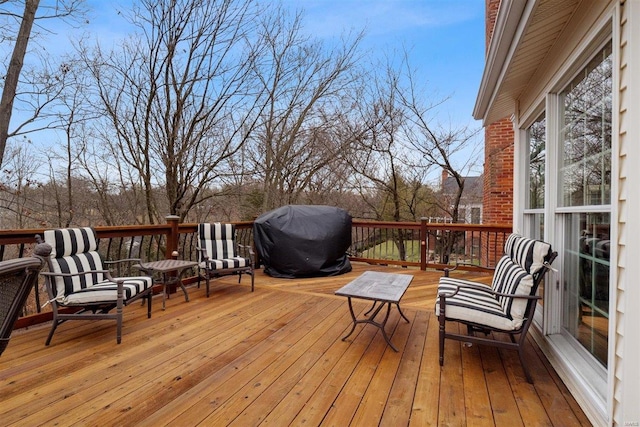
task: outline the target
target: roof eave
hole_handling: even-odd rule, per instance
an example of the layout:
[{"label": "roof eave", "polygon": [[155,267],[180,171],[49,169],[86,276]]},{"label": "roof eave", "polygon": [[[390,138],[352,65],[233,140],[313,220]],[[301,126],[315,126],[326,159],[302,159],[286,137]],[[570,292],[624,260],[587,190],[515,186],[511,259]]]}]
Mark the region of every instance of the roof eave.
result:
[{"label": "roof eave", "polygon": [[[486,59],[485,66],[472,116],[477,120],[482,120],[484,126],[490,125],[489,116],[497,116],[491,113],[492,105],[499,92],[503,80],[507,72],[510,60],[519,41],[519,37],[522,33],[521,22],[523,22],[523,14],[528,17],[536,1],[530,2],[503,0],[500,4]],[[512,112],[506,112],[498,117],[510,116]]]}]

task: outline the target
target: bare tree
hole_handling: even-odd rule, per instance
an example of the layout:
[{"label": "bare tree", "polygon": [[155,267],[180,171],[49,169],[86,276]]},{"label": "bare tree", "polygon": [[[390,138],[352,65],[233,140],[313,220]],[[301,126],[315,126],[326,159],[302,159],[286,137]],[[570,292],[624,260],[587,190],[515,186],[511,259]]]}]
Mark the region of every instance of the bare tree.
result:
[{"label": "bare tree", "polygon": [[419,153],[430,167],[444,172],[454,179],[456,185],[453,197],[442,201],[439,205],[441,209],[451,216],[453,223],[458,222],[461,201],[463,196],[465,185],[465,177],[469,175],[474,168],[478,166],[477,162],[482,158],[479,151],[481,147],[477,139],[480,128],[475,129],[464,126],[457,128],[434,127],[430,124],[429,107],[425,107],[416,96],[416,92],[413,89],[403,94],[403,102],[406,108],[408,121],[404,129],[404,139],[410,143],[411,147]]},{"label": "bare tree", "polygon": [[[393,61],[387,57],[385,64],[370,67],[372,74],[365,80],[356,100],[351,114],[345,117],[345,126],[349,128],[354,147],[353,155],[345,160],[352,166],[353,176],[351,181],[375,214],[375,219],[397,221],[414,220],[419,206],[426,208],[424,202],[430,193],[426,187],[425,180],[429,170],[429,165],[422,162],[423,158],[415,153],[404,138],[404,133],[407,122],[406,112],[402,101],[402,77]],[[391,236],[398,249],[401,259],[406,259],[405,242],[408,238],[402,230]]]},{"label": "bare tree", "polygon": [[35,155],[30,141],[26,139],[22,143],[7,146],[5,163],[0,176],[0,221],[4,227],[21,229],[35,224],[41,212],[35,204],[33,188],[38,188],[41,184],[36,178],[36,172],[42,163]]},{"label": "bare tree", "polygon": [[[215,0],[204,2],[197,0],[142,0],[129,18],[139,32],[122,44],[120,51],[104,52],[98,47],[93,50],[81,49],[82,54],[93,75],[106,119],[99,143],[109,145],[115,161],[122,162],[120,168],[136,172],[144,192],[147,222],[156,223],[167,213],[185,217],[189,209],[210,195],[203,190],[213,185],[226,173],[225,162],[238,151],[254,127],[258,95],[251,83],[250,76],[257,49],[250,44],[253,25],[259,13],[252,0]],[[154,188],[164,188],[169,212],[155,196]]]},{"label": "bare tree", "polygon": [[[18,8],[22,2],[16,1],[9,2],[5,1],[0,2],[3,7],[0,11],[0,16],[2,20],[2,43],[13,42],[11,57],[4,71],[2,94],[0,101],[0,166],[2,164],[8,138],[26,133],[25,126],[34,122],[40,117],[45,108],[56,96],[56,86],[49,83],[51,79],[31,81],[34,85],[32,89],[24,91],[26,103],[31,106],[25,118],[13,130],[9,128],[14,108],[14,102],[19,95],[19,83],[33,28],[35,22],[55,18],[65,18],[79,12],[83,0],[57,0],[53,2],[45,1],[42,5],[40,0],[24,0],[24,6],[21,12]],[[10,33],[16,22],[20,23],[14,34]],[[40,77],[46,76],[51,77],[49,73],[40,74],[34,73]],[[37,11],[42,11],[42,15],[37,15]]]},{"label": "bare tree", "polygon": [[[476,138],[480,131],[479,127],[475,129],[467,126],[447,127],[432,124],[433,118],[434,103],[425,98],[425,88],[418,85],[417,77],[415,73],[409,66],[407,53],[405,51],[404,85],[403,90],[398,92],[399,101],[405,114],[406,121],[403,125],[402,138],[422,157],[424,164],[433,169],[444,172],[454,180],[455,188],[453,197],[444,197],[438,203],[441,209],[451,216],[453,223],[458,222],[461,202],[465,187],[465,177],[469,175],[482,157],[480,151],[483,147]],[[454,232],[442,237],[443,261],[447,262],[458,237]],[[442,100],[435,105],[440,105],[446,100]]]},{"label": "bare tree", "polygon": [[255,72],[265,92],[265,107],[252,141],[251,158],[255,172],[254,178],[263,183],[262,209],[268,210],[282,205],[301,202],[303,196],[311,191],[322,192],[332,188],[327,186],[320,186],[323,178],[335,171],[338,159],[346,153],[345,141],[339,139],[335,129],[336,119],[344,107],[343,101],[355,82],[361,34],[343,39],[333,48],[302,33],[302,13],[297,13],[291,17],[283,10],[277,9],[261,22],[260,31],[266,42],[264,54],[256,64]]},{"label": "bare tree", "polygon": [[387,58],[385,63],[370,67],[372,74],[362,82],[363,86],[353,103],[354,108],[344,121],[344,126],[348,128],[354,145],[354,154],[347,160],[352,167],[354,175],[351,181],[359,192],[368,202],[377,219],[399,221],[406,220],[415,220],[419,205],[424,208],[423,197],[427,197],[429,192],[424,189],[430,165],[423,162],[423,158],[414,151],[403,136],[407,125],[406,113],[402,100],[402,77],[393,61]]}]

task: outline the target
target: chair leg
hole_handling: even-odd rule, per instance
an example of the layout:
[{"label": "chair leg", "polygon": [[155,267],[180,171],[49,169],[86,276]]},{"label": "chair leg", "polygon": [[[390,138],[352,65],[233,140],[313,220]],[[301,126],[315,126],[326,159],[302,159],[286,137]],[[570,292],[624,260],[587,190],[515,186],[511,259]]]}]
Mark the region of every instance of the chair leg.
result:
[{"label": "chair leg", "polygon": [[57,319],[54,319],[53,322],[52,327],[49,333],[47,340],[46,340],[45,344],[47,347],[50,343],[54,333],[58,325],[58,323]]},{"label": "chair leg", "polygon": [[249,273],[251,276],[251,292],[255,291],[254,290],[254,272],[253,270]]},{"label": "chair leg", "polygon": [[523,370],[528,383],[533,384],[533,380],[528,370],[524,359],[522,343],[518,346],[518,354],[522,368]]},{"label": "chair leg", "polygon": [[444,297],[440,297],[439,312],[438,321],[439,319],[439,362],[440,366],[443,366],[444,358],[444,352],[445,330],[445,306]]},{"label": "chair leg", "polygon": [[121,344],[122,332],[122,320],[123,314],[122,309],[120,306],[117,310],[117,333],[116,331],[117,344]]},{"label": "chair leg", "polygon": [[147,295],[148,314],[148,318],[151,318],[152,306],[152,299],[153,293],[151,290]]}]

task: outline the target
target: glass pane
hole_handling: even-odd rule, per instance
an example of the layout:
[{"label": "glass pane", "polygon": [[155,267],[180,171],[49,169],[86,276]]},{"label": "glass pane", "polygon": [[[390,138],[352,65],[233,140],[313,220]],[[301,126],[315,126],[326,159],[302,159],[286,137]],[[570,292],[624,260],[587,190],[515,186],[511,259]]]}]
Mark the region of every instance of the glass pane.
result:
[{"label": "glass pane", "polygon": [[560,155],[562,159],[560,171],[561,198],[559,202],[561,206],[578,206],[610,204],[611,154],[612,83],[611,43],[610,42],[561,94],[563,110]]},{"label": "glass pane", "polygon": [[528,156],[528,177],[527,181],[526,204],[527,209],[544,208],[545,165],[546,153],[546,119],[543,114],[539,119],[534,122],[527,130]]},{"label": "glass pane", "polygon": [[570,334],[602,364],[607,367],[609,288],[609,276],[610,264],[609,260],[610,238],[610,213],[575,213],[564,215],[565,240],[563,249],[564,253],[563,322],[563,328]]},{"label": "glass pane", "polygon": [[[544,240],[544,213],[540,212],[538,213],[528,213],[524,215],[524,223],[525,231],[524,235],[535,239]],[[543,299],[539,300],[538,305],[542,306],[544,305],[544,291],[545,283],[544,278],[542,282],[539,286],[537,295],[543,297]]]}]

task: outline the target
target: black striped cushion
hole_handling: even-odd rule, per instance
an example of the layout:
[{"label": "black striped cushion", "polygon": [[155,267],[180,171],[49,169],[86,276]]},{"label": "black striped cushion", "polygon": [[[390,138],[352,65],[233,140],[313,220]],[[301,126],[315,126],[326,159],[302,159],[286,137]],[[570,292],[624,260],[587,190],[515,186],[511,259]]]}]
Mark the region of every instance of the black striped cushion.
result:
[{"label": "black striped cushion", "polygon": [[[209,260],[208,268],[213,269],[219,269],[236,268],[245,267],[249,265],[249,259],[238,257],[232,258]],[[204,262],[200,265],[205,268]]]},{"label": "black striped cushion", "polygon": [[[117,302],[117,283],[108,281],[105,281],[69,294],[64,298],[60,300],[60,304],[68,305]],[[142,277],[127,277],[123,285],[123,298],[125,302],[141,292],[153,286],[151,277],[140,276]]]},{"label": "black striped cushion", "polygon": [[207,256],[211,259],[231,259],[236,257],[235,248],[235,224],[208,223],[198,224],[198,232],[200,247],[206,249]]},{"label": "black striped cushion", "polygon": [[[496,267],[491,287],[494,291],[506,294],[525,295],[530,295],[534,281],[533,276],[518,264],[514,262],[507,256],[503,256],[499,261]],[[498,297],[498,301],[502,308],[503,312],[515,319],[523,319],[528,301],[525,299],[515,299],[507,297]]]},{"label": "black striped cushion", "polygon": [[[446,318],[453,320],[461,320],[503,330],[513,330],[518,328],[523,322],[512,319],[503,312],[500,303],[489,293],[490,287],[481,284],[453,278],[441,277],[437,292],[453,293],[457,289],[457,285],[472,285],[473,287],[464,287],[454,296],[446,299]],[[440,315],[439,298],[436,302],[436,315]]]},{"label": "black striped cushion", "polygon": [[206,249],[206,253],[209,258],[208,266],[205,264],[202,252],[199,252],[199,257],[200,267],[213,270],[246,267],[250,265],[250,259],[238,256],[235,252],[236,244],[235,238],[236,233],[234,224],[208,223],[198,224],[198,234],[200,247]]},{"label": "black striped cushion", "polygon": [[[45,230],[44,235],[44,241],[52,246],[51,263],[51,271],[57,273],[77,273],[90,270],[103,270],[101,257],[97,251],[97,241],[94,230],[90,228],[69,228],[63,229]],[[93,283],[105,281],[103,273],[89,273],[89,274],[70,277],[55,277],[56,298],[61,304],[67,295],[85,288]]]},{"label": "black striped cushion", "polygon": [[[59,273],[79,273],[91,270],[104,270],[101,257],[97,251],[98,242],[94,230],[88,227],[83,228],[75,228],[48,230],[44,231],[44,240],[52,246],[51,267],[52,272]],[[55,277],[56,299],[60,304],[69,305],[85,303],[114,302],[117,298],[117,284],[107,281],[103,273],[88,273],[70,277]],[[152,286],[152,278],[142,276],[127,278],[125,285],[125,300],[134,296],[141,291]]]},{"label": "black striped cushion", "polygon": [[51,258],[58,258],[91,251],[96,251],[98,246],[97,238],[93,229],[88,226],[83,228],[73,228],[46,230],[44,233],[44,241],[52,246]]},{"label": "black striped cushion", "polygon": [[[494,297],[490,290],[506,293],[524,294],[529,295],[533,281],[532,276],[506,256],[499,261],[491,288],[480,283],[447,277],[442,277],[439,282],[438,293],[444,292],[451,294],[457,289],[459,285],[464,285],[456,295],[446,299],[446,318],[451,319],[461,320],[504,330],[515,330],[522,326],[527,300],[523,299],[515,299],[504,297]],[[439,315],[439,300],[436,300],[436,315]]]},{"label": "black striped cushion", "polygon": [[538,272],[543,266],[545,259],[551,251],[551,245],[543,241],[527,238],[514,233],[509,236],[505,243],[505,253],[514,261],[523,267],[529,273],[534,274]]}]

